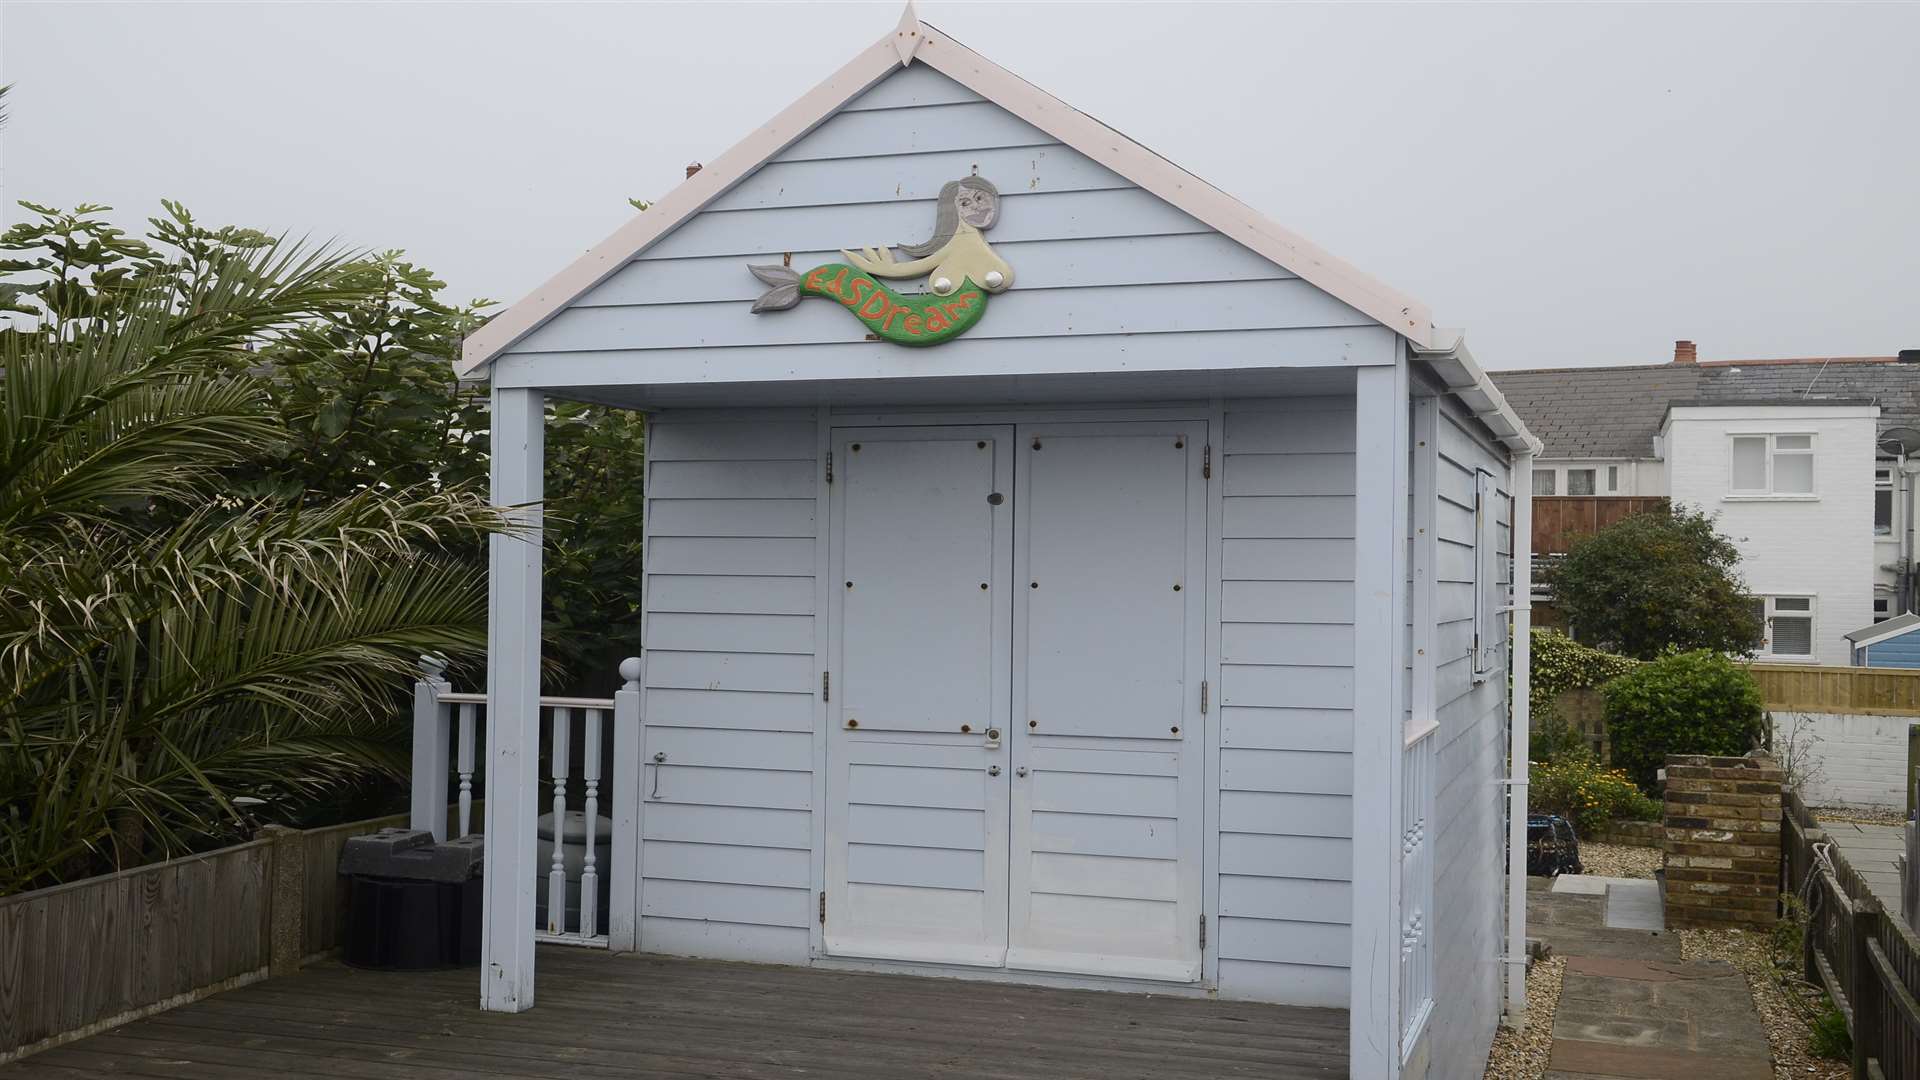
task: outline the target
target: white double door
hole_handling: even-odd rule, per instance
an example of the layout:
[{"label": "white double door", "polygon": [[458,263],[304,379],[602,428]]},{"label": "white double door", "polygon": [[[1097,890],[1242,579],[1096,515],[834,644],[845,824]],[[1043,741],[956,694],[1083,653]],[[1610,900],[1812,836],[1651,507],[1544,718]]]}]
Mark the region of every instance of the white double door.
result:
[{"label": "white double door", "polygon": [[824,940],[829,955],[1182,981],[1199,979],[1204,762],[1200,695],[1205,615],[1204,423],[1129,423],[837,429],[832,440],[830,670]]}]

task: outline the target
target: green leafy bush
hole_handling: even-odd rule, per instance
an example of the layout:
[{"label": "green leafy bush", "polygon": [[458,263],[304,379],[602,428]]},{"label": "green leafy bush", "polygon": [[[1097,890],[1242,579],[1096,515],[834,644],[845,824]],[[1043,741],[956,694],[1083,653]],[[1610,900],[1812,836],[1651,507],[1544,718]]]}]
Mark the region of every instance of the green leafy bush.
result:
[{"label": "green leafy bush", "polygon": [[1529,807],[1533,812],[1556,814],[1569,820],[1582,835],[1597,832],[1616,819],[1655,820],[1660,816],[1659,804],[1642,793],[1623,770],[1605,768],[1590,753],[1583,755],[1573,754],[1559,761],[1537,762],[1530,766]]},{"label": "green leafy bush", "polygon": [[1747,668],[1718,652],[1704,649],[1667,654],[1609,682],[1602,691],[1613,762],[1645,790],[1653,790],[1657,773],[1669,754],[1742,755],[1758,745],[1765,728],[1764,698]]}]

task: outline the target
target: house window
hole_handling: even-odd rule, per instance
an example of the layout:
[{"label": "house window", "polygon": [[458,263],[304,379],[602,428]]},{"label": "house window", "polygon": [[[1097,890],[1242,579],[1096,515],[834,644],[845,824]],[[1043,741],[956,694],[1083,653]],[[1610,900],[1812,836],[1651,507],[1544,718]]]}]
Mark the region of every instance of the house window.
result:
[{"label": "house window", "polygon": [[1762,636],[1755,649],[1762,656],[1780,659],[1809,660],[1813,657],[1814,623],[1815,606],[1814,598],[1806,596],[1771,596],[1752,598],[1753,609],[1760,622]]},{"label": "house window", "polygon": [[1504,637],[1506,615],[1502,603],[1504,595],[1500,578],[1498,492],[1493,475],[1485,470],[1476,470],[1474,591],[1475,609],[1473,664],[1476,681],[1484,679],[1497,669]]},{"label": "house window", "polygon": [[1536,468],[1532,474],[1532,494],[1536,496],[1552,496],[1556,494],[1556,472],[1549,468]]},{"label": "house window", "polygon": [[1596,469],[1567,469],[1567,494],[1590,496],[1596,494],[1595,484],[1596,474]]},{"label": "house window", "polygon": [[1619,466],[1607,466],[1607,491],[1610,493],[1616,493],[1620,490],[1619,479]]},{"label": "house window", "polygon": [[1892,534],[1893,530],[1894,503],[1893,466],[1889,463],[1876,466],[1874,476],[1875,483],[1874,494],[1874,518],[1873,531],[1876,536],[1887,536]]},{"label": "house window", "polygon": [[1732,437],[1730,491],[1737,495],[1804,495],[1813,493],[1813,435],[1776,435],[1737,435]]},{"label": "house window", "polygon": [[1887,596],[1876,596],[1873,601],[1874,622],[1876,623],[1887,620],[1892,614],[1892,598]]}]

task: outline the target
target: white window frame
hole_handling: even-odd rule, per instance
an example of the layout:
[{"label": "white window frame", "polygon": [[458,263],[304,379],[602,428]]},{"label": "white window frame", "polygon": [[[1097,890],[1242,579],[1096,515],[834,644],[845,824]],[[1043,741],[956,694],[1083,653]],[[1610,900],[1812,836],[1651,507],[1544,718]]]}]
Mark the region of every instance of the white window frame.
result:
[{"label": "white window frame", "polygon": [[[1809,475],[1810,490],[1805,492],[1779,492],[1775,490],[1775,463],[1779,456],[1804,456],[1814,460],[1818,447],[1818,434],[1812,431],[1772,431],[1750,432],[1728,432],[1727,499],[1813,500],[1818,498],[1818,485],[1814,482],[1816,471],[1810,466]],[[1764,485],[1760,488],[1740,488],[1735,485],[1734,468],[1734,445],[1741,439],[1765,439],[1765,452],[1763,457],[1765,469]],[[1780,449],[1777,441],[1783,437],[1808,439],[1808,447]]]},{"label": "white window frame", "polygon": [[1559,471],[1552,467],[1536,468],[1533,475],[1536,479],[1532,482],[1538,485],[1538,478],[1545,477],[1547,485],[1554,490],[1546,492],[1535,492],[1536,495],[1543,497],[1556,496],[1560,494]]},{"label": "white window frame", "polygon": [[1494,475],[1485,469],[1476,469],[1474,590],[1475,606],[1473,653],[1474,682],[1486,681],[1499,667],[1505,636],[1498,633],[1498,620],[1505,617],[1499,578],[1498,523],[1497,514],[1498,490]]},{"label": "white window frame", "polygon": [[1873,599],[1873,620],[1876,624],[1893,617],[1892,605],[1893,597],[1889,595],[1876,595]]},{"label": "white window frame", "polygon": [[1603,465],[1607,480],[1606,488],[1607,494],[1618,494],[1620,490],[1620,472],[1621,466],[1616,464]]},{"label": "white window frame", "polygon": [[[1756,655],[1757,660],[1786,663],[1813,662],[1817,654],[1819,628],[1818,597],[1812,593],[1781,593],[1751,597],[1762,602],[1762,637]],[[1806,618],[1809,625],[1808,640],[1810,652],[1802,654],[1786,654],[1772,651],[1772,627],[1776,614],[1792,618]],[[1806,610],[1790,609],[1784,612],[1777,611],[1776,603],[1781,599],[1807,601]]]},{"label": "white window frame", "polygon": [[1566,482],[1567,494],[1572,495],[1576,494],[1573,490],[1573,477],[1575,473],[1585,473],[1591,475],[1590,491],[1583,493],[1587,496],[1597,496],[1602,493],[1600,487],[1601,469],[1598,465],[1568,466],[1563,470]]}]

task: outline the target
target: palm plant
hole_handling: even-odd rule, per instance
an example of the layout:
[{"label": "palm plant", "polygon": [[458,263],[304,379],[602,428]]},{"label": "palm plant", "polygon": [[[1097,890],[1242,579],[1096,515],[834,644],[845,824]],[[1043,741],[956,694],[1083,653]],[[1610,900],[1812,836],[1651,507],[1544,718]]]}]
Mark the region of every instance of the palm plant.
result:
[{"label": "palm plant", "polygon": [[506,519],[471,488],[369,488],[333,501],[239,499],[225,493],[220,474],[286,434],[251,368],[257,347],[302,320],[358,301],[350,258],[276,241],[229,259],[189,286],[162,276],[63,334],[0,333],[0,894],[177,852],[245,831],[237,795],[293,805],[381,773],[404,775],[396,696],[424,652],[470,658],[485,648],[486,586],[473,550],[479,536],[507,528]]}]

